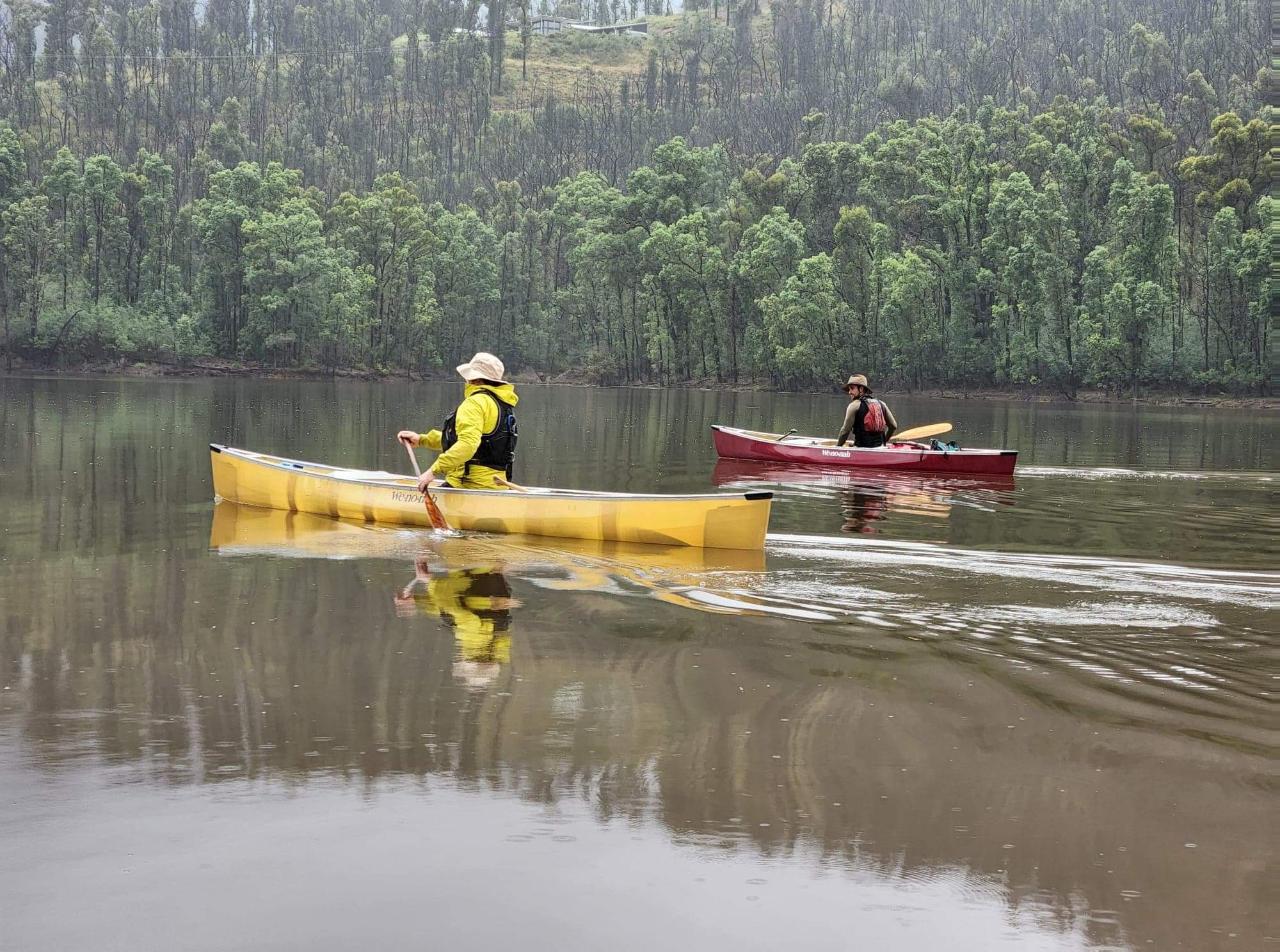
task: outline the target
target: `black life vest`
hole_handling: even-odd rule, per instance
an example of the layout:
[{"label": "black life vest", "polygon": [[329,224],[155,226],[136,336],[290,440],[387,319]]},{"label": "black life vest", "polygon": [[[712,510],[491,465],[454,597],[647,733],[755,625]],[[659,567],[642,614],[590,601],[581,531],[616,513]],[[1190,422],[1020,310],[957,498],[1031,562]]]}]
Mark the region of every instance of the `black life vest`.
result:
[{"label": "black life vest", "polygon": [[[493,430],[483,435],[475,453],[465,466],[464,473],[474,464],[505,472],[508,479],[512,478],[512,473],[518,434],[515,415],[512,407],[501,400],[489,390],[480,389],[475,391],[492,399],[498,407],[498,420]],[[448,451],[457,441],[456,410],[447,417],[442,429],[442,449]]]},{"label": "black life vest", "polygon": [[883,405],[878,400],[868,397],[862,397],[859,408],[855,412],[853,427],[854,445],[858,447],[878,447],[887,443],[887,420]]}]

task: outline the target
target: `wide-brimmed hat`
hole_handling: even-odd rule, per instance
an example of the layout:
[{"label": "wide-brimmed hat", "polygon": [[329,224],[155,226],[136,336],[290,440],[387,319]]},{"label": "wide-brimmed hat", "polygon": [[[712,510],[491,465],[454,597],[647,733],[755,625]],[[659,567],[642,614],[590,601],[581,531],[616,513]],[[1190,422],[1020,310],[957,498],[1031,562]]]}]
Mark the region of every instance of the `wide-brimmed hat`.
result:
[{"label": "wide-brimmed hat", "polygon": [[505,368],[503,362],[492,354],[485,352],[477,352],[468,363],[457,366],[456,370],[467,381],[482,379],[498,383],[504,383]]},{"label": "wide-brimmed hat", "polygon": [[869,393],[873,391],[869,385],[866,377],[860,374],[856,374],[849,377],[843,388],[847,392],[853,386],[860,386]]}]

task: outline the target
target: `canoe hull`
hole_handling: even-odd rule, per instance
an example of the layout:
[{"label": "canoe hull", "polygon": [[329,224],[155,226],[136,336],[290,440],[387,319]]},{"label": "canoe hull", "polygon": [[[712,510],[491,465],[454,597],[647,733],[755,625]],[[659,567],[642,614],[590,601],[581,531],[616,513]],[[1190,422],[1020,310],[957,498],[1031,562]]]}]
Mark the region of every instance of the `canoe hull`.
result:
[{"label": "canoe hull", "polygon": [[[733,549],[762,549],[767,528],[772,494],[763,492],[679,496],[637,495],[532,489],[528,492],[456,489],[445,487],[431,492],[451,529],[607,541]],[[210,445],[215,495],[242,505],[310,513],[365,522],[430,527],[431,523],[413,477],[349,470]]]},{"label": "canoe hull", "polygon": [[713,425],[713,437],[717,453],[721,458],[797,464],[941,474],[984,476],[1007,476],[1013,474],[1017,459],[1017,451],[989,449],[930,450],[907,444],[896,444],[879,448],[836,447],[833,441],[796,435],[783,441],[778,435]]}]

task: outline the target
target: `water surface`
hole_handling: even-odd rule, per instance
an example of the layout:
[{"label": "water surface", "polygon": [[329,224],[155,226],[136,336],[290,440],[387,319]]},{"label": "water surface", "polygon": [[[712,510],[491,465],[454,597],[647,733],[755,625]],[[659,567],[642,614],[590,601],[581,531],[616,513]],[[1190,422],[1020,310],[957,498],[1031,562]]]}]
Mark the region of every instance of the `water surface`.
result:
[{"label": "water surface", "polygon": [[1275,946],[1275,613],[1280,602],[1275,415],[1242,410],[1048,406],[929,400],[886,394],[903,426],[951,419],[961,444],[1019,449],[1014,480],[962,481],[716,463],[709,423],[822,433],[840,421],[840,397],[522,387],[519,482],[639,492],[764,485],[778,494],[765,553],[715,553],[401,530],[213,504],[206,445],[211,440],[329,463],[399,470],[407,463],[390,434],[435,423],[457,393],[449,384],[0,379],[0,949],[341,949],[398,944],[490,948],[518,937],[537,947],[912,949],[1254,949]]}]

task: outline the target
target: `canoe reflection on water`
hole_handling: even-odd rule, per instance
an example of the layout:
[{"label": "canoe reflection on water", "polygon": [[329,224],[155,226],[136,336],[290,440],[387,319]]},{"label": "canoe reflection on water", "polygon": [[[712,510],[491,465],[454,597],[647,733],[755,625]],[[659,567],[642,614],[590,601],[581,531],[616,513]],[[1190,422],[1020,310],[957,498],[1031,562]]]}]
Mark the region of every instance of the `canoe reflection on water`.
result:
[{"label": "canoe reflection on water", "polygon": [[802,494],[835,496],[839,500],[843,515],[842,531],[875,535],[881,531],[879,523],[892,513],[945,520],[955,506],[1013,505],[1014,476],[966,476],[841,469],[728,459],[721,459],[715,466],[712,479],[718,487],[748,488],[765,485]]},{"label": "canoe reflection on water", "polygon": [[[654,599],[696,611],[733,614],[773,614],[772,609],[735,596],[727,582],[763,572],[766,559],[761,551],[708,549],[474,533],[440,533],[427,530],[349,522],[311,514],[241,506],[223,501],[214,506],[209,547],[223,554],[298,558],[403,560],[414,565],[414,580],[393,598],[398,612],[419,610],[438,615],[455,631],[462,660],[501,665],[508,653],[511,615],[521,604],[511,593],[509,578],[516,578],[545,590],[596,592]],[[718,591],[712,582],[723,583],[725,591]]]}]

